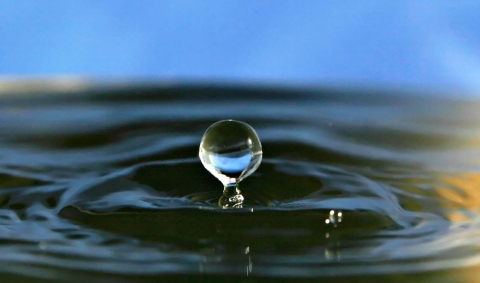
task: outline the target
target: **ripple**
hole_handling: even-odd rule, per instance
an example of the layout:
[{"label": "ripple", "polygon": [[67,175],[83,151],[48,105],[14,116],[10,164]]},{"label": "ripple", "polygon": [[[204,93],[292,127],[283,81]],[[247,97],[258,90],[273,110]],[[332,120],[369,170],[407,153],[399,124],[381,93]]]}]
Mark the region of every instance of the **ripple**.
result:
[{"label": "ripple", "polygon": [[[402,273],[404,279],[420,271],[429,278],[460,278],[480,263],[478,174],[480,153],[477,141],[480,119],[461,110],[477,111],[477,104],[379,94],[354,94],[317,90],[286,90],[227,87],[186,86],[103,90],[62,96],[4,100],[7,110],[0,113],[0,137],[0,274],[27,276],[49,280],[60,277],[72,282],[83,282],[107,276],[114,281],[157,281],[158,277],[181,281],[190,276],[208,275],[212,282],[227,278],[242,280],[248,275],[263,279],[314,278],[328,281],[330,277],[371,281],[377,276]],[[200,137],[209,124],[226,118],[243,120],[255,127],[262,141],[264,153],[263,163],[255,173],[239,185],[246,200],[242,209],[224,209],[216,205],[224,187],[203,168],[197,157]]]}]

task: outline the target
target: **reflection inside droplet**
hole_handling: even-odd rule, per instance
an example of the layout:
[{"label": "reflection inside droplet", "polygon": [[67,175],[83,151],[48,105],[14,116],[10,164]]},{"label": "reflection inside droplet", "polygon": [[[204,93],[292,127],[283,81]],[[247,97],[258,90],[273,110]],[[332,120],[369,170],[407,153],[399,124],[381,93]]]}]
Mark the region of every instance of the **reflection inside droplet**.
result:
[{"label": "reflection inside droplet", "polygon": [[239,176],[242,172],[249,164],[251,160],[252,154],[250,150],[239,153],[233,153],[220,155],[214,154],[210,154],[210,160],[213,167],[217,169],[223,174],[227,175],[231,177],[235,176]]}]

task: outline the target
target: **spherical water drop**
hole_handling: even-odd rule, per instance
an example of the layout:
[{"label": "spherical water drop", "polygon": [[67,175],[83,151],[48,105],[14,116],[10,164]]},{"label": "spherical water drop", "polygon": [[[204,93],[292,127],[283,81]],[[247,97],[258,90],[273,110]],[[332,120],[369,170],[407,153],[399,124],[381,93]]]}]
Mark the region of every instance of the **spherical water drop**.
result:
[{"label": "spherical water drop", "polygon": [[257,169],[261,162],[262,156],[262,149],[260,141],[254,129],[246,123],[232,120],[225,120],[215,123],[209,127],[202,138],[199,150],[199,156],[202,163],[206,169],[222,182],[224,186],[224,194],[218,203],[224,206],[239,206],[243,201],[243,196],[241,196],[238,187],[239,182],[251,174]]}]

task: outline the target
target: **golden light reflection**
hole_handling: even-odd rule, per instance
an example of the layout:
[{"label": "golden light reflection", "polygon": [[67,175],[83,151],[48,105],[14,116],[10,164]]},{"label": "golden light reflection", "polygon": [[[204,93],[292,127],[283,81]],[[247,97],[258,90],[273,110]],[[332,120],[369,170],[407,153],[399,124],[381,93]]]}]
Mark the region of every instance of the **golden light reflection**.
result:
[{"label": "golden light reflection", "polygon": [[448,219],[454,222],[459,222],[468,221],[469,217],[465,213],[471,212],[477,215],[480,211],[480,173],[470,172],[465,173],[461,173],[449,176],[444,176],[440,177],[440,180],[443,185],[435,188],[436,193],[444,200],[439,203],[441,207],[452,209],[452,211],[447,211],[446,216]]}]

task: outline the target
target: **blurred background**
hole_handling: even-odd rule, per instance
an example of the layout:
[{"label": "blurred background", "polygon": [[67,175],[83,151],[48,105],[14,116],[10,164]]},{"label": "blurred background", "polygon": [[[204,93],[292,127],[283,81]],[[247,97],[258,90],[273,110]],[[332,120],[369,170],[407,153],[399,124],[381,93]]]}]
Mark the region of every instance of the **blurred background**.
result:
[{"label": "blurred background", "polygon": [[173,0],[169,1],[75,0],[53,0],[47,1],[25,0],[2,0],[0,4],[0,74],[2,78],[61,76],[79,76],[98,79],[131,80],[156,80],[273,83],[300,85],[358,86],[397,88],[446,92],[456,96],[480,96],[480,51],[479,16],[480,1],[422,0],[385,1],[381,0],[303,1],[264,0],[260,1],[236,0]]}]

